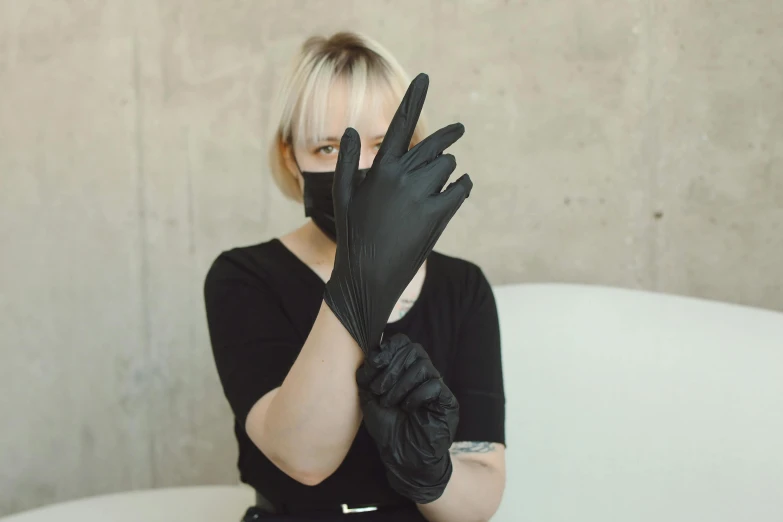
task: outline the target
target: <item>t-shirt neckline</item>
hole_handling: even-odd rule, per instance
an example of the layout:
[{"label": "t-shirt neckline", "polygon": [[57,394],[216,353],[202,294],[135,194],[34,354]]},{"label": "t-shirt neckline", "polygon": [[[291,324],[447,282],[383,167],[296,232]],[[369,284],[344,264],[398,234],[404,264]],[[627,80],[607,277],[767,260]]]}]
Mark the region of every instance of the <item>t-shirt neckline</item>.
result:
[{"label": "t-shirt neckline", "polygon": [[[428,296],[435,275],[437,271],[433,265],[433,260],[437,257],[437,253],[433,251],[427,259],[427,265],[424,280],[419,294],[411,307],[404,316],[399,319],[387,323],[387,326],[397,327],[406,323],[414,313],[423,305],[422,303]],[[313,279],[321,288],[325,286],[324,280],[308,265],[292,251],[278,238],[271,240],[280,248],[305,272],[307,273],[309,278]]]}]

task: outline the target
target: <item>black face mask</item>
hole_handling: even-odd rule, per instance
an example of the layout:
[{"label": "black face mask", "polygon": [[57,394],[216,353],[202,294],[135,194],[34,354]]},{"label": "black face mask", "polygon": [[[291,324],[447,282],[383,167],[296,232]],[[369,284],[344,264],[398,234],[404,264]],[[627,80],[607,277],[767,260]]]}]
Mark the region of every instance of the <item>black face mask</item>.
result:
[{"label": "black face mask", "polygon": [[[335,215],[333,203],[332,188],[336,172],[331,172],[301,172],[304,181],[303,196],[306,217],[310,217],[319,229],[333,241],[336,241],[336,234]],[[358,172],[362,180],[369,169],[360,169]]]}]

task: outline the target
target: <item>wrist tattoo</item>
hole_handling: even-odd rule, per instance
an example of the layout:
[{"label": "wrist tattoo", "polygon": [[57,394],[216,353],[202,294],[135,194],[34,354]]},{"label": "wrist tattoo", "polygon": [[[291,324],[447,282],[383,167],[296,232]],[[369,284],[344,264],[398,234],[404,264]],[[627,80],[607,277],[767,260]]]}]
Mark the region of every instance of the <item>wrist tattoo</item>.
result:
[{"label": "wrist tattoo", "polygon": [[415,299],[401,299],[399,302],[399,314],[398,318],[402,318],[412,307],[415,302]]},{"label": "wrist tattoo", "polygon": [[495,451],[496,447],[496,443],[486,442],[460,441],[462,442],[454,442],[450,449],[451,454],[472,453],[489,453]]}]

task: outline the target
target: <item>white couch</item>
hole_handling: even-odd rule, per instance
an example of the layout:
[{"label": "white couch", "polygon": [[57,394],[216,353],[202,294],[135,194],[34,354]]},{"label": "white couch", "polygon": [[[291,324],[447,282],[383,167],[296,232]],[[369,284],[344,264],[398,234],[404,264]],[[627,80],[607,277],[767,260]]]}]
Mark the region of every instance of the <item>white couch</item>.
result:
[{"label": "white couch", "polygon": [[66,502],[31,510],[4,518],[0,518],[0,522],[239,522],[248,506],[254,502],[254,492],[246,486],[199,486],[191,487],[136,491],[93,497]]},{"label": "white couch", "polygon": [[[634,291],[574,285],[516,285],[495,288],[502,329],[507,405],[508,481],[503,503],[493,522],[783,522],[783,314],[720,303]],[[167,521],[208,522],[237,520],[253,497],[250,489],[238,486],[175,489],[114,495],[45,508],[3,519],[7,522],[94,522]]]},{"label": "white couch", "polygon": [[541,284],[506,286],[495,289],[502,329],[507,405],[507,488],[502,505],[493,522],[612,522],[783,522],[783,314],[715,302],[643,292],[587,286]]}]

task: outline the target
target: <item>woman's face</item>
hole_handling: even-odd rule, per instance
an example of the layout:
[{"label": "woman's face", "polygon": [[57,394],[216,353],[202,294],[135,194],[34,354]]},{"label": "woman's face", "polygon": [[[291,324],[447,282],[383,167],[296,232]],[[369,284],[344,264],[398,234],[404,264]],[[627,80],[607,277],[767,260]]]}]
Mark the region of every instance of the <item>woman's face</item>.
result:
[{"label": "woman's face", "polygon": [[[329,172],[335,170],[339,149],[340,140],[348,124],[347,120],[349,97],[348,88],[338,83],[331,89],[327,112],[325,118],[325,133],[314,142],[306,143],[297,143],[290,149],[287,157],[289,170],[301,178],[297,164],[301,171],[316,172]],[[390,122],[390,116],[383,110],[373,110],[368,107],[362,110],[359,118],[354,127],[357,131],[361,139],[361,152],[359,168],[363,169],[370,168]],[[384,104],[379,104],[380,109],[385,109]],[[290,155],[291,151],[295,157],[296,163]]]}]

